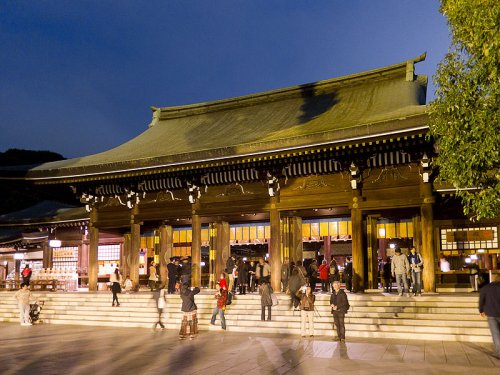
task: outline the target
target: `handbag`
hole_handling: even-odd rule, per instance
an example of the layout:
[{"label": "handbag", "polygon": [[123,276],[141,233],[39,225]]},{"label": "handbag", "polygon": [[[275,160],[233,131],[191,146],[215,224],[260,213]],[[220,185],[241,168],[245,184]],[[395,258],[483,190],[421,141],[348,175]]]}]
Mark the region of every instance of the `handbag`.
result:
[{"label": "handbag", "polygon": [[272,306],[275,306],[279,304],[279,301],[277,297],[274,293],[271,293]]}]

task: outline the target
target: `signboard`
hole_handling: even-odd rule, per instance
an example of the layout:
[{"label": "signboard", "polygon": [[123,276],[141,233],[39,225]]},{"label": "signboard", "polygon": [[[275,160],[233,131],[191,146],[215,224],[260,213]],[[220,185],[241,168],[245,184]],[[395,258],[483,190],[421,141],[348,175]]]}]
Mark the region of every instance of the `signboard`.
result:
[{"label": "signboard", "polygon": [[492,241],[494,238],[494,234],[493,230],[470,230],[466,231],[454,231],[446,233],[446,242],[460,242],[481,241]]}]

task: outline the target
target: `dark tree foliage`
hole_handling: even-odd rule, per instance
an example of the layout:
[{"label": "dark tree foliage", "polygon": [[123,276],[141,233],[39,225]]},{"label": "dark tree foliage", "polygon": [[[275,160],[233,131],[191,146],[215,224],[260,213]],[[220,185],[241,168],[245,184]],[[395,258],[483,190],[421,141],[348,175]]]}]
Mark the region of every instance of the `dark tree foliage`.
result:
[{"label": "dark tree foliage", "polygon": [[[75,204],[75,199],[72,195],[67,187],[49,186],[43,188],[34,186],[28,182],[17,180],[1,180],[0,187],[0,214],[17,211],[34,205],[43,200],[55,200]],[[47,162],[62,160],[65,158],[61,155],[50,151],[39,151],[15,149],[10,149],[5,152],[0,152],[0,166],[38,165]]]},{"label": "dark tree foliage", "polygon": [[500,134],[500,83],[498,72],[500,65],[500,0],[441,0],[441,13],[447,17],[453,41],[448,53],[438,67],[434,80],[437,85],[436,100],[431,104],[430,121],[431,136],[435,138],[438,154],[435,163],[439,171],[439,177],[454,187],[464,206],[464,213],[473,219],[500,217],[500,160],[499,156]]}]

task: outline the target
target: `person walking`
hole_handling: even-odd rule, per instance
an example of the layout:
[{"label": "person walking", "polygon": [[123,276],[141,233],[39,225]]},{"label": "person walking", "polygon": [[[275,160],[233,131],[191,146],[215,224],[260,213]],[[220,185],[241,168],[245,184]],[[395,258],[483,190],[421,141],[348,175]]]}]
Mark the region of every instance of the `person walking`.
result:
[{"label": "person walking", "polygon": [[[401,253],[401,249],[395,249],[395,254],[392,259],[391,266],[391,270],[392,276],[396,278],[397,287],[398,291],[398,295],[402,296],[404,292],[408,298],[409,296],[408,279],[410,270],[408,258]],[[402,290],[402,284],[404,288]]]},{"label": "person walking", "polygon": [[333,281],[333,290],[330,299],[330,306],[332,310],[333,318],[337,333],[337,337],[333,339],[336,341],[345,342],[345,326],[344,322],[345,316],[350,306],[349,305],[348,298],[344,290],[340,289],[340,281]]},{"label": "person walking", "polygon": [[312,292],[312,288],[308,286],[300,289],[297,293],[300,299],[301,326],[301,336],[306,337],[307,330],[306,329],[306,322],[308,322],[309,337],[314,337],[314,310],[315,296]]},{"label": "person walking", "polygon": [[30,300],[32,299],[32,295],[27,284],[23,282],[20,286],[20,289],[16,292],[14,296],[18,302],[19,309],[20,315],[20,324],[23,326],[28,326],[32,325],[30,317]]},{"label": "person walking", "polygon": [[24,283],[29,286],[30,282],[30,279],[32,275],[32,269],[28,266],[30,265],[26,264],[25,267],[21,273],[22,278]]},{"label": "person walking", "polygon": [[221,326],[223,330],[226,330],[226,322],[224,312],[226,307],[226,303],[228,295],[228,291],[225,287],[221,287],[220,283],[216,283],[216,292],[214,296],[217,301],[216,306],[213,311],[210,324],[215,325],[216,318],[219,313],[221,321]]},{"label": "person walking", "polygon": [[118,268],[115,268],[115,271],[110,275],[111,289],[113,296],[112,306],[114,307],[115,305],[115,300],[116,302],[116,307],[120,306],[117,295],[119,293],[121,293],[122,276],[120,273]]},{"label": "person walking", "polygon": [[261,320],[264,321],[266,315],[265,313],[266,307],[268,312],[267,316],[267,320],[270,321],[271,320],[271,316],[272,300],[271,295],[273,291],[270,285],[267,281],[263,280],[259,292],[261,296]]},{"label": "person walking", "polygon": [[167,266],[168,284],[168,294],[174,294],[175,292],[175,286],[177,279],[177,267],[175,263],[175,258],[171,257],[170,260],[170,264],[169,262]]},{"label": "person walking", "polygon": [[492,274],[491,282],[480,289],[479,308],[480,315],[484,318],[487,318],[495,349],[494,356],[500,360],[500,274]]},{"label": "person walking", "polygon": [[155,262],[153,261],[151,261],[149,269],[149,277],[148,282],[151,292],[155,291],[156,287],[156,284],[158,280],[157,272]]},{"label": "person walking", "polygon": [[156,302],[158,314],[158,320],[154,325],[154,329],[156,329],[158,325],[159,325],[162,330],[165,330],[165,326],[162,321],[163,309],[165,308],[166,300],[166,291],[168,294],[168,288],[167,291],[163,288],[157,287],[157,288],[154,295]]},{"label": "person walking", "polygon": [[298,295],[299,290],[304,286],[306,286],[306,284],[303,279],[299,276],[299,268],[295,267],[293,270],[289,280],[288,288],[290,292],[291,301],[290,302],[290,307],[294,309],[297,309],[300,303],[300,299]]},{"label": "person walking", "polygon": [[417,253],[415,247],[412,247],[410,251],[412,251],[408,257],[408,261],[410,266],[411,278],[413,289],[412,291],[414,296],[421,296],[421,274],[423,262],[421,255]]},{"label": "person walking", "polygon": [[472,262],[466,267],[469,268],[469,273],[470,283],[472,290],[472,292],[478,292],[478,278],[480,269],[477,263],[477,260],[472,260]]},{"label": "person walking", "polygon": [[184,339],[188,337],[192,340],[198,332],[197,319],[197,306],[194,300],[194,296],[200,292],[200,288],[196,287],[190,287],[188,282],[182,284],[180,292],[182,303],[181,310],[183,314],[179,335],[180,339]]},{"label": "person walking", "polygon": [[353,270],[351,257],[347,257],[345,266],[344,271],[344,278],[346,290],[350,292],[352,291],[352,284]]},{"label": "person walking", "polygon": [[318,270],[323,292],[329,292],[329,278],[330,268],[326,260],[323,260]]}]

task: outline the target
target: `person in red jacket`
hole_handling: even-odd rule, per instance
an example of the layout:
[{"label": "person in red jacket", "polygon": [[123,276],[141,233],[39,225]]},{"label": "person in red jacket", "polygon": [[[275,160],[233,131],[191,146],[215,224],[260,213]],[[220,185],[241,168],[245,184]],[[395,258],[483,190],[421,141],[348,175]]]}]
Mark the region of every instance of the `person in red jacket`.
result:
[{"label": "person in red jacket", "polygon": [[322,263],[319,268],[319,277],[321,281],[322,287],[322,291],[325,292],[329,292],[329,274],[330,268],[326,260],[323,260]]},{"label": "person in red jacket", "polygon": [[216,285],[216,292],[214,296],[217,300],[217,304],[213,311],[211,319],[211,325],[215,325],[215,321],[218,313],[220,315],[221,321],[221,326],[223,330],[226,330],[226,324],[224,312],[225,311],[226,303],[228,295],[227,287],[222,287],[218,282]]}]

